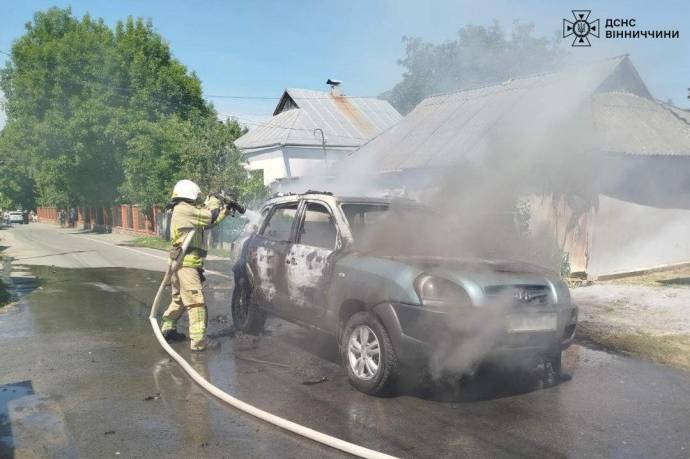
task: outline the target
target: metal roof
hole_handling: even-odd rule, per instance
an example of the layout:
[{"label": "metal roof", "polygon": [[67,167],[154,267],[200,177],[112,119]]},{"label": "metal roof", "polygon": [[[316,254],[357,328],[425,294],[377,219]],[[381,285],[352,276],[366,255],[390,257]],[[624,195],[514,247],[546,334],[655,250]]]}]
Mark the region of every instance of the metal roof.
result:
[{"label": "metal roof", "polygon": [[473,162],[482,158],[495,142],[510,143],[505,134],[511,131],[515,140],[524,142],[531,136],[536,137],[548,135],[549,126],[567,123],[571,115],[578,114],[591,103],[591,95],[601,90],[618,90],[639,94],[639,98],[651,96],[627,56],[620,56],[561,72],[530,76],[495,85],[426,98],[399,123],[361,147],[344,161],[354,163],[366,160],[374,172],[382,172],[431,167],[442,167],[467,161]]},{"label": "metal roof", "polygon": [[[339,96],[326,92],[290,88],[286,90],[277,107],[276,111],[285,106],[294,107],[278,113],[269,120],[237,139],[235,145],[244,151],[261,149],[279,145],[293,145],[322,146],[321,135],[314,129],[322,129],[325,136],[327,146],[348,147],[354,148],[358,147],[374,136],[400,121],[401,116],[387,101],[371,98]],[[287,99],[294,103],[284,104]]]},{"label": "metal roof", "polygon": [[687,112],[660,102],[624,93],[600,93],[593,96],[592,109],[600,150],[611,152],[640,155],[657,155],[690,156],[690,124]]}]

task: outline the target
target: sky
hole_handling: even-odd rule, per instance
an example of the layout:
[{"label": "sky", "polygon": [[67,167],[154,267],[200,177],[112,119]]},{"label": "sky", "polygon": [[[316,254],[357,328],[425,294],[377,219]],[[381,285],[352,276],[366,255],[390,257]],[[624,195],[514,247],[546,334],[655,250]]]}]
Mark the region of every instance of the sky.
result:
[{"label": "sky", "polygon": [[[34,12],[54,6],[71,6],[74,14],[80,16],[87,12],[111,25],[128,16],[150,18],[156,28],[170,44],[174,56],[200,77],[204,91],[220,113],[254,121],[270,117],[277,99],[236,99],[210,97],[216,95],[278,98],[286,86],[325,90],[328,77],[343,80],[342,91],[349,95],[374,96],[394,86],[401,78],[402,69],[396,61],[404,56],[403,36],[414,36],[436,43],[454,39],[463,24],[490,25],[494,18],[508,31],[515,19],[534,23],[536,35],[552,37],[560,33],[563,18],[571,17],[571,8],[592,8],[591,18],[610,18],[636,18],[636,30],[680,30],[680,39],[592,39],[592,48],[571,48],[569,39],[562,39],[562,45],[570,51],[570,58],[577,62],[628,53],[655,98],[670,100],[680,107],[689,107],[690,61],[690,1],[598,1],[588,5],[573,1],[433,0],[349,0],[341,2],[273,0],[238,1],[158,0],[0,1],[0,51],[9,52],[13,41],[24,33],[24,23],[30,21]],[[0,53],[0,65],[4,65],[5,56]]]}]

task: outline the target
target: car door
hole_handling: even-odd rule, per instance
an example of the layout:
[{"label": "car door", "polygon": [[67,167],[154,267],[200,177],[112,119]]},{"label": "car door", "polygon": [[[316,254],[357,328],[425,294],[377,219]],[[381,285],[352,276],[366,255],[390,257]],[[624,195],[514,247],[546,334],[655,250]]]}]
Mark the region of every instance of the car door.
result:
[{"label": "car door", "polygon": [[299,203],[295,201],[275,205],[270,211],[258,233],[253,239],[247,253],[247,260],[252,276],[254,287],[254,301],[267,309],[276,311],[284,308],[288,299],[286,282],[285,278],[286,256],[292,241]]},{"label": "car door", "polygon": [[333,211],[325,201],[307,200],[301,209],[295,242],[291,245],[286,258],[286,278],[289,306],[294,314],[301,320],[318,326],[326,310],[326,291],[329,284],[331,272],[331,261],[335,252],[339,248],[340,242],[338,228],[333,215]]}]

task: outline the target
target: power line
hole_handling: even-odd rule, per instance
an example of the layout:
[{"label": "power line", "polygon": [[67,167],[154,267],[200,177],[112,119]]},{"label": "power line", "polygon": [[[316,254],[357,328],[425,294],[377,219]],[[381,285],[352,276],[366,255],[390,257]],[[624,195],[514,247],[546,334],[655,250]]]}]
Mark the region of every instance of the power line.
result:
[{"label": "power line", "polygon": [[229,95],[223,95],[207,94],[203,95],[208,98],[221,99],[239,99],[262,100],[278,100],[282,97],[262,96],[251,96]]},{"label": "power line", "polygon": [[[116,86],[107,82],[103,82],[92,80],[90,81],[74,77],[70,79],[53,79],[55,83],[64,83],[81,85],[85,87],[92,86],[98,86],[131,94],[137,91],[137,89]],[[259,122],[245,118],[233,114],[217,112],[218,115],[233,118],[245,124],[260,127],[265,127],[289,131],[299,131],[308,132],[313,134],[313,129],[295,128],[291,127],[271,125],[267,122]],[[282,97],[264,96],[254,96],[210,94],[203,94],[207,98],[230,99],[263,100],[278,100]],[[347,138],[364,141],[369,139],[353,136],[343,135],[339,135],[332,133],[327,133],[334,137]],[[330,96],[321,96],[317,97],[302,97],[298,99],[316,100],[317,99],[327,100],[333,98]],[[0,53],[12,57],[12,55],[0,49]],[[353,98],[356,96],[342,96]],[[357,96],[363,98],[368,96]]]},{"label": "power line", "polygon": [[[84,86],[91,85],[96,85],[131,94],[137,91],[137,88],[119,87],[107,82],[93,80],[89,81],[74,77],[69,79],[52,80],[56,82],[80,84]],[[282,97],[259,95],[239,95],[233,94],[229,95],[223,94],[204,94],[204,97],[212,99],[227,99],[250,100],[280,100]],[[300,97],[300,99],[315,100],[328,100],[332,99],[332,96],[315,96],[313,97]],[[379,96],[349,96],[345,95],[339,97],[348,98],[376,98]],[[0,54],[3,54],[11,58],[11,54],[3,50],[0,50]]]}]

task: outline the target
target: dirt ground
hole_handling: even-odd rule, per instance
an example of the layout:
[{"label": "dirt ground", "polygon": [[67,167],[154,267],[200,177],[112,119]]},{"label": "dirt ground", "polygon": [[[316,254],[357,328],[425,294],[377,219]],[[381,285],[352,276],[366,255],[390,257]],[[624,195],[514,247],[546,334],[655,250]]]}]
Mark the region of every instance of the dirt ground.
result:
[{"label": "dirt ground", "polygon": [[584,287],[579,287],[572,290],[572,297],[580,308],[580,319],[579,336],[582,341],[590,341],[606,348],[628,353],[690,370],[690,268],[686,267],[674,270],[624,278],[613,281],[600,282]]}]

